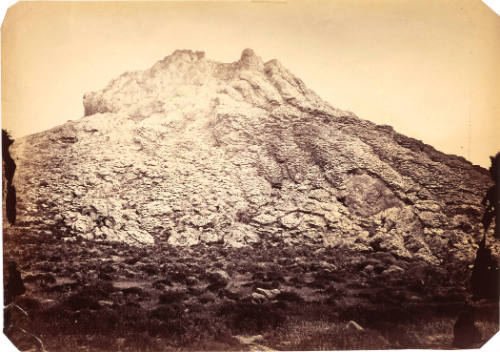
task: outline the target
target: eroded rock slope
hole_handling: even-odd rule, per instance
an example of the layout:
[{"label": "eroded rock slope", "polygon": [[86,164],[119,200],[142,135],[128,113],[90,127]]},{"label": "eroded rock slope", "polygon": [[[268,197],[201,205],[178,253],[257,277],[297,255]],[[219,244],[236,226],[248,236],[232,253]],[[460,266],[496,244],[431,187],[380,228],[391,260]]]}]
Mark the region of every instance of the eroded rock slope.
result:
[{"label": "eroded rock slope", "polygon": [[261,242],[310,243],[370,251],[389,251],[401,257],[418,258],[438,265],[444,253],[455,252],[457,256],[473,257],[475,240],[480,234],[481,200],[491,182],[486,171],[459,157],[444,154],[421,142],[397,133],[390,126],[382,126],[360,119],[352,113],[336,109],[321,99],[275,59],[265,63],[251,50],[247,48],[235,63],[219,63],[206,59],[203,52],[177,51],[144,71],[128,72],[113,80],[102,90],[84,94],[85,117],[50,130],[17,140],[12,149],[18,166],[15,181],[18,192],[18,226],[40,230],[57,228],[70,239],[78,236],[94,240],[120,241],[140,245],[152,244],[160,236],[177,245],[222,242],[232,246],[243,246]]}]

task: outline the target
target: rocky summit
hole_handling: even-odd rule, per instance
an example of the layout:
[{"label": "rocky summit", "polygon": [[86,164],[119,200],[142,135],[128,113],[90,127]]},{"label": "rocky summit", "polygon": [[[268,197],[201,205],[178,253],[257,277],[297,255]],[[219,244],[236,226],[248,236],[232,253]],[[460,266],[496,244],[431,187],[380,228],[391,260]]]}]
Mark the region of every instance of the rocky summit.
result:
[{"label": "rocky summit", "polygon": [[17,190],[17,227],[37,231],[58,231],[63,240],[72,241],[77,238],[96,241],[117,241],[139,246],[152,245],[160,239],[172,245],[222,244],[231,247],[242,247],[259,243],[308,244],[366,252],[390,252],[399,258],[418,259],[437,266],[450,253],[470,262],[475,254],[475,245],[483,230],[480,221],[483,211],[481,201],[491,183],[488,172],[458,156],[446,155],[419,141],[397,133],[390,126],[378,125],[334,107],[323,100],[276,60],[265,62],[250,49],[245,49],[237,62],[221,63],[207,59],[202,51],[178,50],[143,71],[127,72],[114,79],[102,90],[86,93],[83,98],[85,116],[52,129],[16,140],[10,149],[17,166],[14,182]]}]

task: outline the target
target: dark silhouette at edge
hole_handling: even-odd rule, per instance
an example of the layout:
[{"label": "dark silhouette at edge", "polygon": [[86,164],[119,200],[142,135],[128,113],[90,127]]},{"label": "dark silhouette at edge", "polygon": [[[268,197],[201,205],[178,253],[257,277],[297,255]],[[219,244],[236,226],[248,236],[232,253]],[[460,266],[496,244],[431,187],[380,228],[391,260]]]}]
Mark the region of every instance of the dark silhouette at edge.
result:
[{"label": "dark silhouette at edge", "polygon": [[482,223],[484,227],[486,234],[492,222],[493,218],[495,218],[495,224],[494,235],[496,238],[500,238],[500,218],[499,214],[498,214],[500,210],[499,206],[500,198],[500,152],[494,157],[490,157],[491,161],[491,165],[489,169],[491,178],[495,184],[489,188],[484,198],[481,203],[486,209],[482,219]]},{"label": "dark silhouette at edge", "polygon": [[12,261],[8,265],[8,278],[7,283],[4,283],[5,287],[4,292],[4,307],[4,333],[12,326],[12,322],[11,311],[9,306],[13,303],[18,296],[23,295],[26,291],[26,289],[22,279],[21,274],[17,268],[17,263]]},{"label": "dark silhouette at edge", "polygon": [[[499,214],[500,188],[499,180],[500,172],[500,152],[494,157],[490,157],[491,161],[490,174],[493,181],[494,185],[489,188],[481,203],[486,209],[481,221],[484,227],[484,234],[476,253],[470,281],[470,287],[472,295],[472,301],[477,301],[483,299],[492,302],[499,303],[499,294],[500,274],[498,262],[493,256],[490,248],[487,247],[486,241],[488,231],[493,220],[495,218],[494,238],[500,238],[500,218]],[[452,346],[454,348],[474,348],[481,339],[480,331],[475,324],[474,313],[474,308],[471,304],[466,302],[458,317],[453,329],[454,340]]]},{"label": "dark silhouette at edge", "polygon": [[473,307],[466,304],[459,315],[453,329],[454,340],[453,341],[452,347],[455,348],[465,349],[474,347],[478,343],[481,341],[481,334],[478,328],[475,324]]},{"label": "dark silhouette at edge", "polygon": [[490,157],[491,161],[490,174],[494,183],[488,190],[481,204],[486,206],[485,212],[482,221],[484,228],[484,234],[477,251],[472,273],[471,278],[471,288],[473,296],[473,300],[485,299],[498,302],[499,298],[499,268],[497,260],[492,256],[491,249],[487,247],[486,241],[489,228],[495,217],[495,225],[494,234],[495,238],[500,238],[500,233],[499,217],[497,213],[499,210],[498,203],[500,199],[499,194],[500,188],[499,184],[500,168],[500,152],[494,157]]},{"label": "dark silhouette at edge", "polygon": [[491,249],[486,246],[486,239],[484,236],[478,248],[471,276],[471,288],[473,296],[473,300],[486,299],[494,302],[498,302],[499,296],[499,276],[500,272],[496,259],[492,256]]},{"label": "dark silhouette at edge", "polygon": [[16,190],[12,183],[14,175],[16,169],[16,165],[9,152],[9,148],[14,142],[14,141],[6,130],[2,129],[2,158],[4,166],[4,174],[7,182],[6,189],[6,199],[5,203],[7,219],[10,224],[14,224],[16,220]]}]

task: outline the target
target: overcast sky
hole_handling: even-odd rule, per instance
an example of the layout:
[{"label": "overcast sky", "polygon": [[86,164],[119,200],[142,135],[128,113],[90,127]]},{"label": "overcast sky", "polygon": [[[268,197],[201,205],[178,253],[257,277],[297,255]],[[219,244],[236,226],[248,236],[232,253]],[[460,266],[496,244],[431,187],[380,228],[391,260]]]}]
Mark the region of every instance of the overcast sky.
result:
[{"label": "overcast sky", "polygon": [[322,97],[334,106],[354,112],[361,118],[393,126],[399,132],[421,140],[447,153],[462,155],[474,163],[489,167],[489,156],[500,150],[500,97],[497,89],[500,83],[500,18],[480,1],[464,0],[379,0],[365,1],[347,0],[313,1],[302,1],[242,3],[215,2],[182,4],[176,3],[18,3],[9,11],[2,27],[2,125],[16,137],[44,130],[83,116],[82,95],[87,91],[103,88],[112,79],[125,71],[145,69],[177,49],[205,50],[207,58],[223,62],[238,60],[242,50],[250,46],[265,61],[276,58]]}]

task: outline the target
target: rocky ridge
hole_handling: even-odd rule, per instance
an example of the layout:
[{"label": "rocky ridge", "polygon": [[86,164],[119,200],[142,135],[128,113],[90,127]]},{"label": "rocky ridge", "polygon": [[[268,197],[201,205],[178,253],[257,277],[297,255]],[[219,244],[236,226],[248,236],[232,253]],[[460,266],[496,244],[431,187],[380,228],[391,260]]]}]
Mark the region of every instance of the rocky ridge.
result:
[{"label": "rocky ridge", "polygon": [[365,251],[388,251],[401,258],[417,258],[436,265],[448,254],[470,259],[474,256],[476,240],[480,235],[481,200],[491,182],[486,171],[459,157],[444,154],[421,142],[397,133],[389,126],[382,126],[360,119],[352,113],[335,108],[321,99],[275,59],[264,63],[251,49],[246,49],[235,63],[218,63],[206,59],[204,53],[185,50],[176,51],[145,71],[128,72],[113,80],[102,90],[84,94],[85,117],[50,130],[19,139],[11,148],[17,167],[14,183],[18,191],[18,227],[48,231],[56,227],[67,241],[77,237],[99,241],[119,241],[137,245],[152,245],[158,237],[167,238],[170,244],[187,246],[202,243],[223,243],[236,248],[265,241],[292,244],[307,243]]}]

